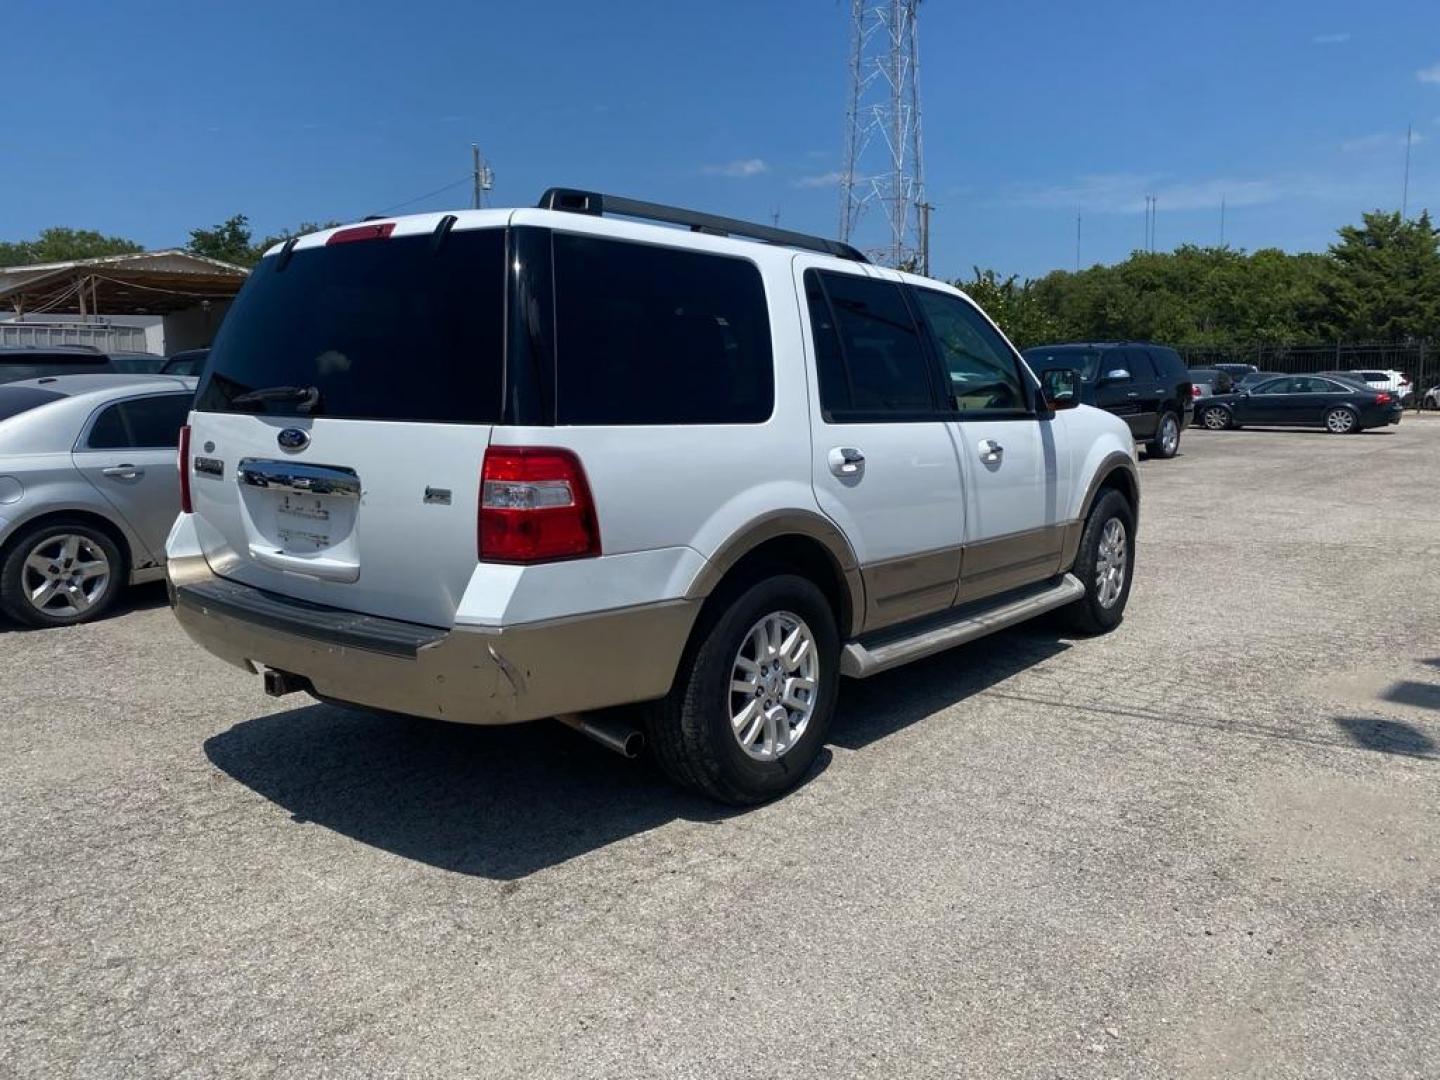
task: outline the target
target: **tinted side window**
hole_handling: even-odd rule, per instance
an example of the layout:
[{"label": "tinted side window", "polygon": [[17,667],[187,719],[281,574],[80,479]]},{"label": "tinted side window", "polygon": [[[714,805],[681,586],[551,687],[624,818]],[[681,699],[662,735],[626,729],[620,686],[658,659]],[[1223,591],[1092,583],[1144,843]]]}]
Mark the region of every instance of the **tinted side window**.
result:
[{"label": "tinted side window", "polygon": [[1136,348],[1124,349],[1125,365],[1131,372],[1132,382],[1153,382],[1157,377],[1155,367],[1147,350]]},{"label": "tinted side window", "polygon": [[86,444],[93,449],[113,449],[133,446],[122,410],[123,403],[109,405],[100,413],[93,424]]},{"label": "tinted side window", "polygon": [[185,422],[193,400],[189,394],[166,394],[148,397],[123,403],[121,407],[127,420],[132,441],[131,445],[138,448],[168,448],[178,446],[179,429]]},{"label": "tinted side window", "polygon": [[1291,388],[1294,380],[1289,378],[1280,378],[1263,383],[1256,387],[1253,392],[1258,395],[1279,394],[1291,392]]},{"label": "tinted side window", "polygon": [[948,391],[960,411],[1026,411],[1027,399],[1016,357],[1003,339],[971,305],[956,297],[919,288],[914,293],[932,332],[948,381]]},{"label": "tinted side window", "polygon": [[[817,360],[821,406],[827,417],[853,413],[853,419],[884,419],[893,414],[930,413],[936,409],[930,365],[920,335],[900,287],[894,283],[852,275],[808,270],[807,285],[813,276],[822,286],[827,305],[817,315],[815,302],[811,308],[817,346]],[[838,355],[826,356],[826,339],[838,344]]]},{"label": "tinted side window", "polygon": [[571,234],[556,234],[553,240],[557,423],[602,425],[759,423],[769,418],[773,405],[773,365],[768,312],[759,268],[744,259]]}]

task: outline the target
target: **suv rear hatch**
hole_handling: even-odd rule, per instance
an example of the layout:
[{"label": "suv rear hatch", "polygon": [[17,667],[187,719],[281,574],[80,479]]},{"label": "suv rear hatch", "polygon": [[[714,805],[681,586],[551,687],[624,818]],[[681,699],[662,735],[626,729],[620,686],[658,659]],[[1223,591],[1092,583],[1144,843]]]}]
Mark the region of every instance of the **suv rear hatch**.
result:
[{"label": "suv rear hatch", "polygon": [[504,361],[505,235],[503,228],[430,231],[424,218],[401,222],[341,231],[318,243],[262,259],[229,312],[211,351],[191,421],[192,501],[200,543],[214,572],[248,585],[334,607],[435,626],[448,626],[476,565],[478,480],[492,425],[500,415]]}]

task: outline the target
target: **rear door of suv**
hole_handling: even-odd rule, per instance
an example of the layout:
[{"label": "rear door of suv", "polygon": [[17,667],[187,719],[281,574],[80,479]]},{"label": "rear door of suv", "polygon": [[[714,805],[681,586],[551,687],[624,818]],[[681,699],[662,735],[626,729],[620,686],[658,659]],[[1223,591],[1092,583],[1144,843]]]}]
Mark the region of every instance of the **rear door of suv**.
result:
[{"label": "rear door of suv", "polygon": [[812,481],[821,509],[840,525],[855,549],[865,583],[868,629],[941,610],[954,603],[959,575],[964,521],[962,476],[950,419],[920,324],[902,286],[859,264],[840,266],[833,260],[801,255],[794,258],[795,285],[808,316],[805,329],[819,384],[812,393]]},{"label": "rear door of suv", "polygon": [[262,260],[230,310],[214,343],[197,397],[190,438],[191,492],[198,536],[212,570],[244,584],[350,610],[431,625],[449,625],[476,565],[479,476],[492,425],[502,413],[507,235],[503,228],[451,229],[438,215],[320,234]]}]

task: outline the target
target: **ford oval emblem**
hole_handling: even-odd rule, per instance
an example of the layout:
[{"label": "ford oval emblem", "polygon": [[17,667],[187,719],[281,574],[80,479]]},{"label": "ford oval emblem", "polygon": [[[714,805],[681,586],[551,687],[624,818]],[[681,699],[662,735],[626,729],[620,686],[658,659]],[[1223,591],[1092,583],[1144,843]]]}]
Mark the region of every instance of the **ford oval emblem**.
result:
[{"label": "ford oval emblem", "polygon": [[310,441],[310,435],[305,431],[298,428],[287,428],[281,430],[277,435],[277,441],[280,447],[287,450],[300,450],[306,447]]}]

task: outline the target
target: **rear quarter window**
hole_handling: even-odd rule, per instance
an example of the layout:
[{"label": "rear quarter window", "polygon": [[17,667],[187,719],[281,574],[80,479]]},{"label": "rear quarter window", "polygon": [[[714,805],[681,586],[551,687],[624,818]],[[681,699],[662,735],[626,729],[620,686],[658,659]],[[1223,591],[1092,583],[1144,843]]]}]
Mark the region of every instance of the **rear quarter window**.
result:
[{"label": "rear quarter window", "polygon": [[768,312],[759,268],[746,259],[566,233],[553,235],[557,423],[580,425],[737,424],[765,422],[773,410],[773,360]]}]

